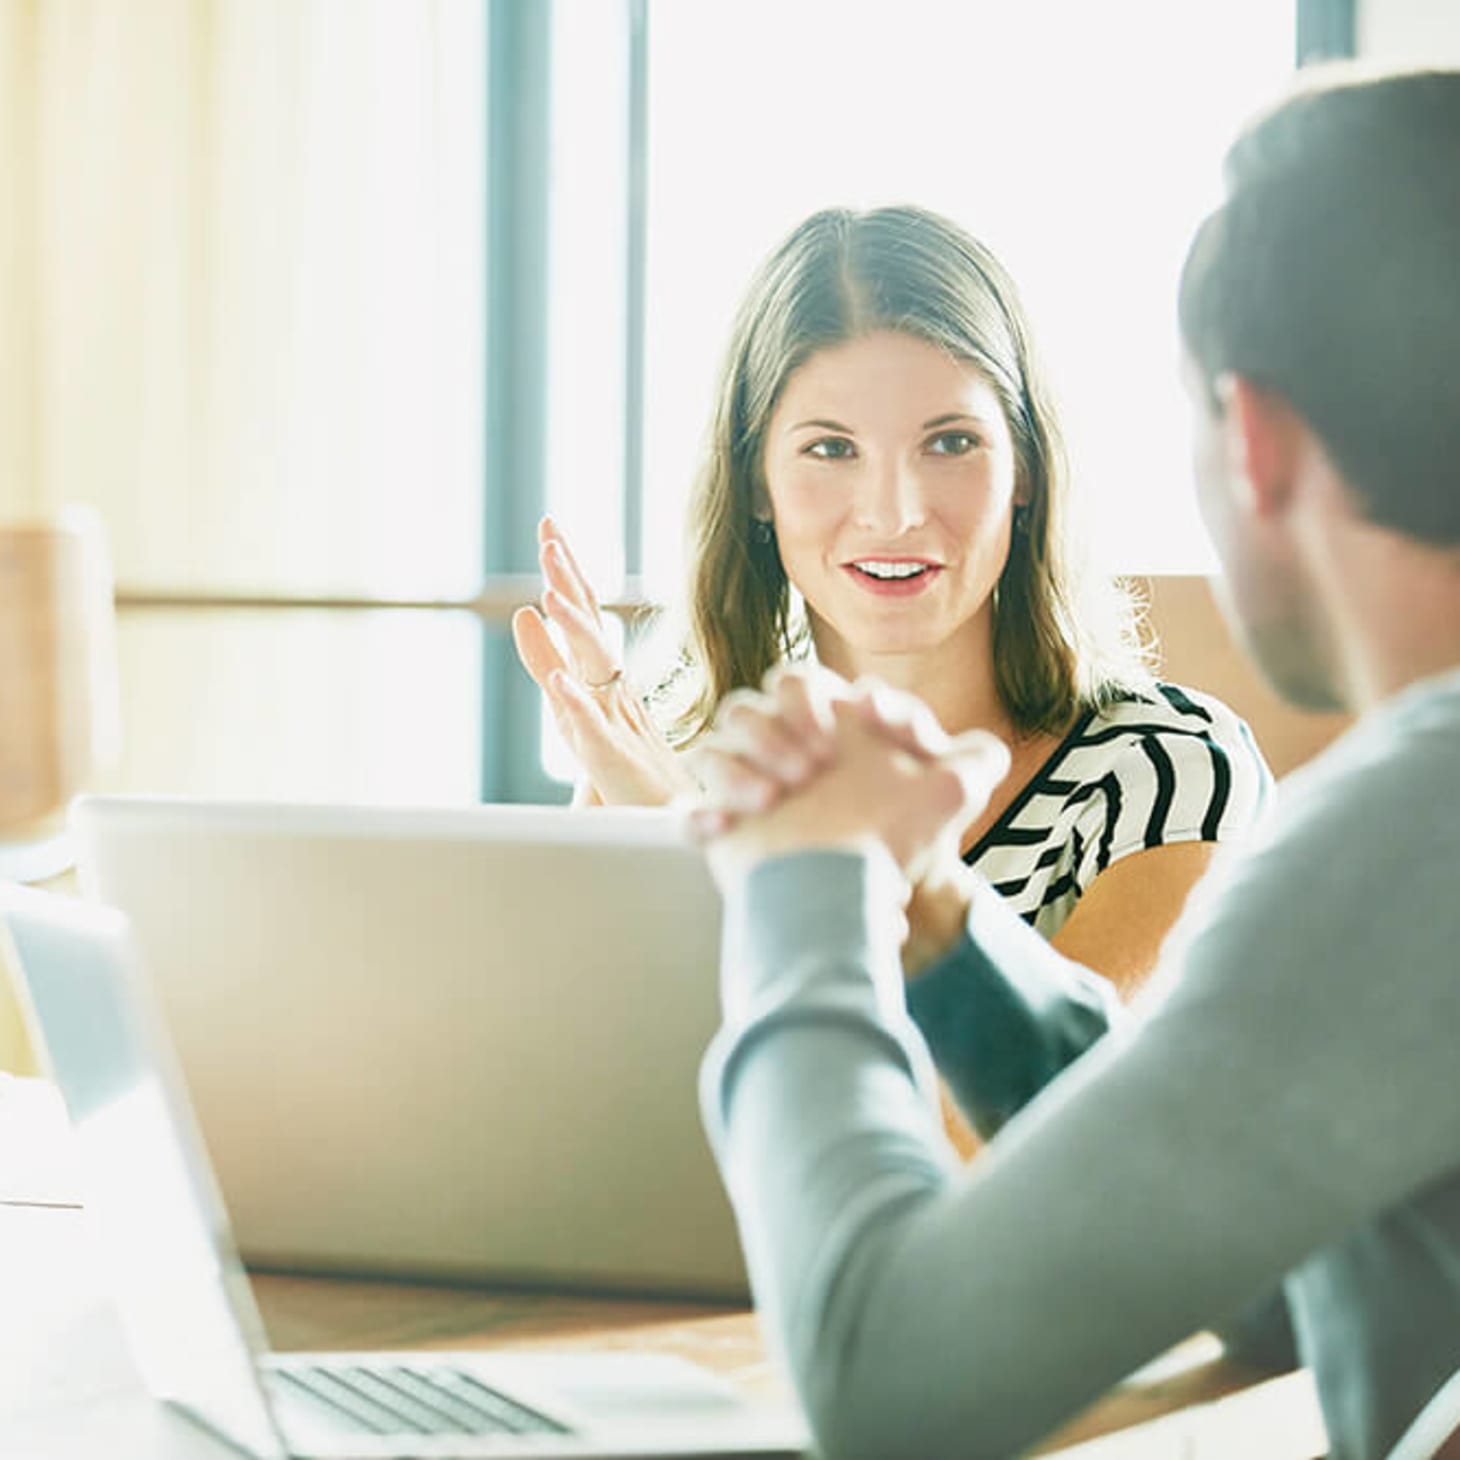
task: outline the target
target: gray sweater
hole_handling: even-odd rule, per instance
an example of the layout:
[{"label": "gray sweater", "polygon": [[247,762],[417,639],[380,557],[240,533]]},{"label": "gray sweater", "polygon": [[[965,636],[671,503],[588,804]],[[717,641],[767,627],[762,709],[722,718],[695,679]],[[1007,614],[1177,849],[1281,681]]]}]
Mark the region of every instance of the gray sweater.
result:
[{"label": "gray sweater", "polygon": [[[969,1172],[949,1152],[935,1109],[928,1047],[905,1011],[891,864],[838,852],[810,852],[763,864],[726,895],[723,1029],[705,1062],[703,1109],[737,1211],[757,1299],[828,1456],[1005,1456],[1039,1438],[1141,1364],[1199,1327],[1218,1325],[1285,1278],[1302,1357],[1314,1370],[1336,1458],[1381,1457],[1460,1362],[1460,673],[1412,689],[1366,719],[1309,769],[1285,783],[1281,813],[1182,921],[1168,965],[1129,1019],[1102,1036],[1115,1004],[1094,976],[1063,961],[990,893],[976,897],[966,945],[913,992],[953,1087],[995,1141]],[[1025,1044],[1001,1062],[978,1037],[978,1008],[1002,1008],[995,1018]]]}]

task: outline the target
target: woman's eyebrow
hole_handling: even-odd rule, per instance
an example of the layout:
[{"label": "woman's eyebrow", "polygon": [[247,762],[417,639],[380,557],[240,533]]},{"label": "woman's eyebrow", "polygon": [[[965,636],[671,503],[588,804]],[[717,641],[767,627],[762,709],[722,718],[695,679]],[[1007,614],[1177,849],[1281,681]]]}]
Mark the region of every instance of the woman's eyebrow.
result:
[{"label": "woman's eyebrow", "polygon": [[[962,421],[988,429],[988,420],[980,415],[964,411],[953,411],[941,414],[924,422],[920,428],[925,431]],[[855,434],[853,428],[843,423],[827,418],[814,418],[794,423],[788,427],[788,432],[811,429],[826,430],[848,435]]]}]

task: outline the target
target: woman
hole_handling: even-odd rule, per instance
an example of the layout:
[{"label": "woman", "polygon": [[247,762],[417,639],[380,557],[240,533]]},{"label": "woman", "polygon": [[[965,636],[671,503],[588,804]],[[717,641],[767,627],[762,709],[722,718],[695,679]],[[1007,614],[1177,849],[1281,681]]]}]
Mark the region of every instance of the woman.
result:
[{"label": "woman", "polygon": [[[1256,815],[1270,779],[1245,727],[1225,706],[1192,691],[1151,682],[1130,630],[1130,605],[1111,584],[1081,577],[1070,549],[1063,444],[1014,285],[989,251],[950,222],[918,208],[896,207],[861,213],[828,209],[804,221],[764,264],[741,308],[725,363],[707,460],[694,498],[690,629],[681,662],[694,696],[668,734],[658,729],[625,679],[602,631],[596,600],[555,525],[542,529],[543,616],[526,607],[513,619],[517,646],[587,774],[587,800],[658,804],[697,787],[684,747],[706,728],[727,693],[757,686],[772,665],[809,654],[848,680],[868,675],[919,696],[949,735],[984,728],[1011,746],[1011,772],[989,805],[963,830],[959,850],[1056,948],[1129,990],[1152,970],[1160,944],[1220,841],[1244,830]],[[940,906],[932,878],[911,907],[907,962],[913,971]],[[720,718],[733,735],[734,700]]]}]

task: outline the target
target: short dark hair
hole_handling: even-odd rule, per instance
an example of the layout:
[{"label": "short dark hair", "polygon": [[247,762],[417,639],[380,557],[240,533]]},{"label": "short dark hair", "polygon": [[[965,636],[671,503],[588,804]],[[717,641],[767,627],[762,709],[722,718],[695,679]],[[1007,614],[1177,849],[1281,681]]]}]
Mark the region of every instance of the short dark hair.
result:
[{"label": "short dark hair", "polygon": [[1313,69],[1287,98],[1250,124],[1227,153],[1227,199],[1198,230],[1184,267],[1179,303],[1182,338],[1210,387],[1223,373],[1236,373],[1285,398],[1321,440],[1369,520],[1434,545],[1460,545],[1460,70],[1385,70],[1341,63]]}]

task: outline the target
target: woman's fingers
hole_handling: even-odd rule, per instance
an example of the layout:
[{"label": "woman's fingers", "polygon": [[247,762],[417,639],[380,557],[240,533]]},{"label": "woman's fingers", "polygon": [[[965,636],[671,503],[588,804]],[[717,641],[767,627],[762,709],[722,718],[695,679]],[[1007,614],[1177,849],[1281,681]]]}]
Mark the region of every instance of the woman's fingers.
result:
[{"label": "woman's fingers", "polygon": [[807,754],[820,763],[831,758],[833,722],[831,703],[841,681],[831,681],[825,672],[813,672],[801,666],[781,666],[771,670],[765,681],[766,692],[774,700],[786,729],[801,745]]},{"label": "woman's fingers", "polygon": [[543,609],[548,618],[560,631],[574,667],[586,686],[605,685],[612,681],[619,668],[614,653],[603,635],[600,624],[583,609],[552,587],[543,593]]},{"label": "woman's fingers", "polygon": [[635,698],[618,683],[607,696],[590,691],[570,672],[560,670],[549,676],[545,689],[563,738],[587,774],[599,804],[648,805],[669,803],[676,795],[698,794],[698,785],[679,757],[656,728],[634,719]]},{"label": "woman's fingers", "polygon": [[970,730],[950,740],[939,758],[960,778],[969,807],[985,805],[992,791],[1008,774],[1011,763],[1011,753],[1006,743],[991,733],[981,730]]},{"label": "woman's fingers", "polygon": [[777,801],[787,788],[777,776],[761,768],[757,763],[738,754],[717,737],[716,742],[706,744],[691,752],[693,771],[704,793],[706,809],[732,819],[744,814],[766,809]]},{"label": "woman's fingers", "polygon": [[[513,618],[513,632],[519,655],[537,684],[546,691],[548,676],[556,669],[569,670],[589,685],[609,683],[618,671],[617,655],[605,636],[599,605],[551,517],[543,519],[539,526],[540,558],[545,584],[541,602],[541,616],[530,608],[519,609]],[[547,630],[550,622],[561,636],[566,657]]]},{"label": "woman's fingers", "polygon": [[566,668],[565,662],[544,621],[536,609],[530,606],[524,606],[515,611],[511,621],[514,642],[519,658],[534,681],[544,692],[549,692],[549,680],[551,675]]},{"label": "woman's fingers", "polygon": [[774,699],[788,730],[817,759],[829,759],[833,752],[833,736],[838,717],[850,711],[899,747],[919,756],[937,755],[948,741],[931,710],[917,697],[870,678],[850,684],[829,671],[814,665],[783,665],[771,670],[764,683],[765,693]]},{"label": "woman's fingers", "polygon": [[512,621],[513,636],[519,657],[533,679],[544,693],[564,738],[580,759],[584,758],[583,740],[605,740],[609,731],[606,719],[594,696],[582,688],[570,671],[542,619],[532,607],[524,607],[514,613]]},{"label": "woman's fingers", "polygon": [[907,752],[923,758],[941,755],[949,744],[948,738],[930,708],[918,697],[892,688],[876,680],[861,679],[852,686],[848,704],[868,724]]},{"label": "woman's fingers", "polygon": [[724,808],[701,805],[688,807],[685,816],[685,822],[690,838],[698,844],[704,844],[723,834],[736,824],[736,816]]},{"label": "woman's fingers", "polygon": [[575,799],[582,804],[661,804],[699,789],[678,755],[623,679],[616,646],[607,638],[600,609],[568,546],[549,517],[539,525],[539,544],[545,582],[540,609],[525,605],[512,616],[513,639],[521,661],[544,695],[565,743],[588,777]]},{"label": "woman's fingers", "polygon": [[604,711],[594,695],[585,690],[569,672],[560,669],[550,676],[546,687],[561,732],[580,761],[591,767],[601,755],[617,753],[612,731]]},{"label": "woman's fingers", "polygon": [[545,517],[539,525],[540,563],[547,583],[572,602],[597,624],[601,622],[599,604],[587,578],[579,566],[567,541],[551,517]]},{"label": "woman's fingers", "polygon": [[790,787],[799,784],[814,774],[820,759],[797,724],[783,714],[776,698],[756,692],[738,691],[726,697],[715,717],[715,747],[739,757],[763,775],[771,777]]},{"label": "woman's fingers", "polygon": [[813,778],[823,769],[830,755],[831,716],[801,673],[786,673],[774,684],[774,692],[739,690],[727,696],[717,711],[713,733],[691,755],[694,772],[706,796],[706,806],[690,820],[691,833],[703,840],[720,834],[744,816],[765,810]]}]

